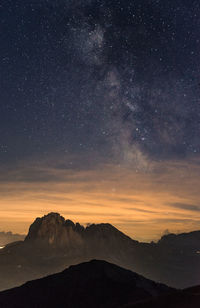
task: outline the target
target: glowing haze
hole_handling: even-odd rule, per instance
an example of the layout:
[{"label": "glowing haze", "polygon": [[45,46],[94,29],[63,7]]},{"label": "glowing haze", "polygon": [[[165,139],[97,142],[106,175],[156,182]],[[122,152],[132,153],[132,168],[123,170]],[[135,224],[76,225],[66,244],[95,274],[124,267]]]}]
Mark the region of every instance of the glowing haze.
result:
[{"label": "glowing haze", "polygon": [[[200,220],[199,216],[200,208],[199,204],[200,192],[198,187],[200,167],[199,161],[191,161],[186,164],[180,162],[166,162],[164,168],[158,163],[152,167],[151,172],[131,170],[129,166],[111,165],[112,164],[102,165],[97,169],[85,170],[59,169],[44,166],[24,167],[10,174],[8,179],[0,184],[1,200],[0,216],[2,229],[7,230],[11,227],[13,231],[23,233],[27,232],[28,226],[37,216],[41,216],[53,210],[61,213],[64,217],[83,224],[109,222],[135,239],[144,240],[158,239],[167,228],[172,232],[181,232],[199,229]],[[13,178],[18,179],[13,182]]]}]

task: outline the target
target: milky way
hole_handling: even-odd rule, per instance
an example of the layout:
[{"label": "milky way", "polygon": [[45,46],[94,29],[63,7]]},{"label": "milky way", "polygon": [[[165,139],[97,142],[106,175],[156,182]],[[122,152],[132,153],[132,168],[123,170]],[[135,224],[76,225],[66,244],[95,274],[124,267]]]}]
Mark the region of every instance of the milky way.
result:
[{"label": "milky way", "polygon": [[122,151],[139,151],[155,159],[164,159],[170,157],[181,157],[199,152],[199,96],[200,92],[199,57],[199,20],[200,14],[198,1],[193,1],[189,4],[185,1],[125,1],[75,1],[75,6],[69,1],[60,1],[58,5],[50,1],[3,1],[1,5],[1,102],[1,160],[14,159],[21,159],[35,152],[44,154],[49,150],[61,152],[86,152],[92,156],[93,151],[106,151],[109,155],[117,156],[116,147]]}]

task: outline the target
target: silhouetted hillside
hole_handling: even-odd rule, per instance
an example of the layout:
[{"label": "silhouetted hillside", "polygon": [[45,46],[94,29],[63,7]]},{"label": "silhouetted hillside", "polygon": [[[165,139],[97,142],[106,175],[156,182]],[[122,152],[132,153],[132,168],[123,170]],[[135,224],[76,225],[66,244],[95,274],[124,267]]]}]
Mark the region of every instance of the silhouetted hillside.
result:
[{"label": "silhouetted hillside", "polygon": [[134,303],[130,305],[126,305],[128,306],[125,308],[199,308],[200,306],[200,287],[198,286],[199,287],[194,287],[186,290],[173,292],[170,294],[162,296],[158,296],[157,298],[153,298],[149,300],[148,299],[143,301],[139,303]]},{"label": "silhouetted hillside", "polygon": [[103,261],[94,260],[87,263],[83,263],[72,267],[58,274],[52,275],[39,280],[29,282],[20,287],[6,291],[0,293],[0,307],[3,308],[51,308],[76,308],[81,308],[85,307],[90,308],[105,308],[107,307],[112,308],[122,307],[131,302],[136,302],[172,292],[174,290],[164,285],[159,284],[149,280],[137,274],[114,265]]}]

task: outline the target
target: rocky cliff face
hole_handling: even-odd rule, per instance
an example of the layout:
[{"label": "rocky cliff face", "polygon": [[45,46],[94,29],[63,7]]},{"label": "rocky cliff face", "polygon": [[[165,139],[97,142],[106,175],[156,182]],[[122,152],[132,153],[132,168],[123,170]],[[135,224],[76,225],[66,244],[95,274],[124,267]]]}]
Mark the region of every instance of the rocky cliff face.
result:
[{"label": "rocky cliff face", "polygon": [[33,242],[39,245],[40,244],[51,247],[70,248],[82,244],[83,242],[79,226],[76,226],[73,222],[69,220],[65,220],[60,214],[56,213],[50,213],[41,218],[37,218],[34,222],[30,227],[27,237],[25,238],[25,242]]},{"label": "rocky cliff face", "polygon": [[83,247],[87,248],[91,246],[92,250],[102,251],[115,246],[119,249],[119,244],[128,241],[133,244],[138,242],[134,241],[111,225],[109,224],[91,224],[85,228],[78,223],[74,224],[71,220],[65,220],[60,214],[56,213],[49,213],[49,214],[35,220],[31,226],[30,226],[28,234],[25,239],[25,243],[34,243],[38,245],[43,245],[43,247],[56,248],[58,247],[63,248],[72,248]]}]

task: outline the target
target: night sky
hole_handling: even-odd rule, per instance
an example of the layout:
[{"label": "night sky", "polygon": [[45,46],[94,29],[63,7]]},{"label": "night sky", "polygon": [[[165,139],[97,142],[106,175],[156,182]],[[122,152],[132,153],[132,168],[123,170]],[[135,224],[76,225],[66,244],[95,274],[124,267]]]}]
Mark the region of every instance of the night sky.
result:
[{"label": "night sky", "polygon": [[96,222],[109,222],[136,239],[148,240],[159,237],[166,230],[178,232],[200,229],[200,192],[198,188],[200,179],[200,5],[198,0],[111,0],[2,0],[0,4],[0,205],[0,223],[2,230],[24,233],[33,219],[51,211],[58,211],[67,218],[83,223]]}]

